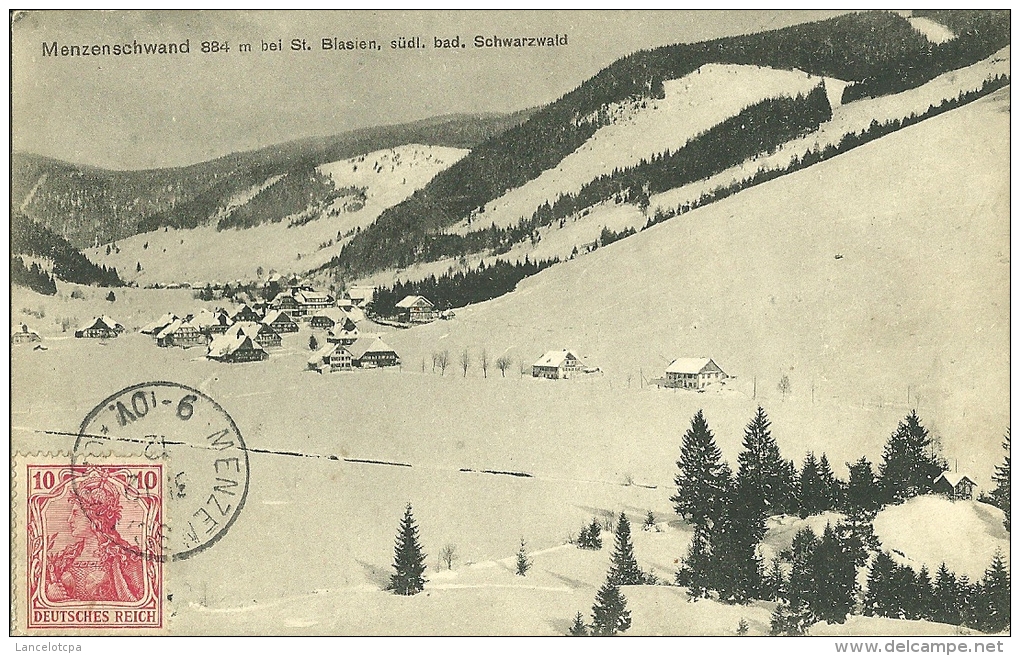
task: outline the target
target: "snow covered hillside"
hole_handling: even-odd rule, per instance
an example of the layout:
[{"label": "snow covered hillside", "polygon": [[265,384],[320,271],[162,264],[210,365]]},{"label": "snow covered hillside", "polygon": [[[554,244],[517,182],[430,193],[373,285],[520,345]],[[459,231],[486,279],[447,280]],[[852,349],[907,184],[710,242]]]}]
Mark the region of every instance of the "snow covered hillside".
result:
[{"label": "snow covered hillside", "polygon": [[[1008,419],[1009,234],[1008,145],[1008,91],[1003,90],[967,106],[900,131],[838,157],[707,206],[524,280],[512,294],[457,311],[457,318],[394,334],[393,343],[414,363],[441,347],[457,354],[464,348],[486,349],[493,358],[505,352],[529,364],[550,348],[571,348],[619,385],[659,375],[673,356],[708,355],[739,380],[730,383],[746,395],[779,397],[774,390],[782,374],[789,377],[798,402],[823,399],[844,407],[898,407],[902,417],[914,405],[963,468],[981,462],[980,483],[986,482]],[[832,424],[836,441],[861,439]],[[960,366],[968,368],[967,385],[956,384]]]},{"label": "snow covered hillside", "polygon": [[[256,279],[257,269],[299,272],[314,268],[329,260],[354,233],[373,223],[383,210],[403,200],[423,186],[437,173],[453,164],[469,151],[461,149],[411,144],[319,166],[319,172],[330,177],[337,190],[350,190],[315,216],[295,216],[245,229],[218,230],[214,224],[183,230],[169,228],[138,234],[116,243],[107,256],[107,244],[86,251],[88,257],[99,263],[116,267],[124,279],[143,285],[154,283],[183,283]],[[279,182],[280,176],[274,177],[230,199],[220,216],[228,214]]]},{"label": "snow covered hillside", "polygon": [[[462,232],[492,224],[502,227],[516,224],[522,217],[527,218],[547,200],[551,203],[560,195],[579,191],[584,184],[600,175],[612,173],[615,168],[626,168],[665,151],[679,149],[690,139],[762,100],[784,96],[805,95],[824,80],[799,71],[779,70],[757,66],[708,64],[685,77],[664,82],[665,98],[635,100],[606,107],[611,123],[598,130],[586,143],[565,158],[553,169],[546,170],[537,178],[489,203],[473,225],[463,222],[450,230]],[[838,80],[824,79],[831,103],[837,107],[845,83]]]}]

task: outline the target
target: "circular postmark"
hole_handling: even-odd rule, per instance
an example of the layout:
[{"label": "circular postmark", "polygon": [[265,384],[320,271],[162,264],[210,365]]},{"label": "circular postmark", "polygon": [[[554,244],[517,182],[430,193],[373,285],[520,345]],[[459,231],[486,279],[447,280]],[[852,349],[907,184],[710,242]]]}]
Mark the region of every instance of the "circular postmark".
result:
[{"label": "circular postmark", "polygon": [[200,552],[222,538],[237,518],[245,503],[249,481],[248,452],[242,436],[233,420],[217,402],[199,390],[173,382],[155,381],[130,386],[106,398],[87,415],[80,426],[72,453],[72,467],[99,463],[108,455],[136,455],[141,462],[162,462],[165,479],[165,524],[162,530],[162,553],[145,555],[170,560],[182,560]]}]

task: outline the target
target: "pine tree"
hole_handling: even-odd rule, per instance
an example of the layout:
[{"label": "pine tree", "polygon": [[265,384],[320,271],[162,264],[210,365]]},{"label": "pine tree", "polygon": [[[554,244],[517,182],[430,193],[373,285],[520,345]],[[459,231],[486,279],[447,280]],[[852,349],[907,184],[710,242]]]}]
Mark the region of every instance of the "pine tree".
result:
[{"label": "pine tree", "polygon": [[804,461],[799,478],[799,496],[800,516],[804,518],[822,512],[825,508],[823,483],[819,474],[819,465],[813,453],[809,452]]},{"label": "pine tree", "polygon": [[935,603],[933,583],[929,572],[926,566],[923,564],[916,576],[916,580],[915,589],[917,597],[916,601],[917,615],[917,619],[932,620],[935,613]]},{"label": "pine tree", "polygon": [[394,562],[393,566],[395,573],[391,576],[389,589],[400,595],[414,595],[423,590],[426,580],[423,575],[426,568],[425,562],[426,557],[418,541],[418,530],[413,517],[411,504],[407,503],[403,518],[400,523],[396,540]]},{"label": "pine tree", "polygon": [[578,612],[575,617],[571,626],[570,626],[568,635],[573,636],[588,636],[589,634],[588,629],[584,622],[581,612]]},{"label": "pine tree", "polygon": [[712,529],[710,535],[711,568],[708,578],[722,601],[733,603],[744,603],[759,594],[762,584],[762,563],[756,549],[764,532],[764,518],[758,505],[742,503],[736,498],[727,508],[720,520]]},{"label": "pine tree", "polygon": [[997,549],[990,565],[985,571],[977,590],[976,608],[978,617],[979,629],[987,633],[997,633],[1006,630],[1010,627],[1010,586],[1009,571],[1005,564],[1001,551]]},{"label": "pine tree", "polygon": [[691,425],[682,440],[680,460],[676,462],[679,470],[675,477],[677,492],[671,499],[678,515],[698,526],[706,528],[719,519],[730,488],[732,475],[728,466],[722,459],[722,454],[715,441],[701,410],[691,419]]},{"label": "pine tree", "polygon": [[601,527],[598,522],[597,518],[593,518],[590,524],[583,527],[580,532],[577,544],[579,548],[590,550],[599,550],[602,548]]},{"label": "pine tree", "polygon": [[857,588],[856,575],[856,555],[854,545],[847,535],[848,531],[842,531],[837,527],[827,525],[820,540],[810,555],[808,568],[810,579],[806,599],[815,618],[832,623],[843,623],[854,607]]},{"label": "pine tree", "polygon": [[532,563],[528,556],[526,549],[526,542],[522,536],[520,544],[520,548],[517,554],[516,561],[516,574],[520,576],[526,576],[527,572],[531,569]]},{"label": "pine tree", "polygon": [[[738,458],[739,465],[735,485],[735,495],[739,502],[760,513],[763,520],[769,516],[786,512],[794,506],[794,482],[792,478],[793,465],[782,458],[778,446],[770,432],[770,423],[763,408],[759,405],[755,415],[744,431],[743,449]],[[764,534],[764,524],[762,520],[758,541]]]},{"label": "pine tree", "polygon": [[749,626],[745,618],[741,618],[738,623],[736,631],[736,635],[741,636],[746,636],[749,630]]},{"label": "pine tree", "polygon": [[713,586],[713,566],[705,529],[696,526],[692,540],[688,548],[688,552],[676,573],[675,580],[676,584],[687,587],[689,596],[693,599],[709,596],[709,591]]},{"label": "pine tree", "polygon": [[611,566],[608,577],[617,585],[639,585],[644,583],[644,576],[638,565],[635,557],[631,538],[630,523],[625,513],[621,512],[615,534],[615,542],[614,551],[611,558]]},{"label": "pine tree", "polygon": [[848,514],[856,516],[864,516],[869,515],[877,510],[880,504],[880,490],[876,482],[872,465],[864,456],[853,464],[847,463],[850,474],[842,506]]},{"label": "pine tree", "polygon": [[935,479],[946,469],[944,462],[933,453],[933,444],[927,430],[921,424],[916,411],[912,411],[899,425],[886,444],[880,469],[881,482],[885,501],[893,503],[901,502],[916,495],[929,492]]},{"label": "pine tree", "polygon": [[1010,477],[1011,470],[1010,459],[1010,431],[1008,427],[1001,447],[1007,452],[1004,458],[1003,464],[996,466],[992,479],[997,485],[990,495],[995,505],[1005,513],[1004,522],[1004,526],[1007,531],[1010,531]]},{"label": "pine tree", "polygon": [[786,579],[782,569],[781,561],[779,557],[774,557],[771,561],[768,569],[763,577],[762,596],[767,599],[777,601],[788,594]]},{"label": "pine tree", "polygon": [[775,608],[770,619],[770,636],[802,636],[807,635],[808,629],[814,621],[810,610],[805,600],[799,599],[795,601],[782,600]]},{"label": "pine tree", "polygon": [[835,475],[824,451],[819,460],[818,467],[819,477],[821,481],[822,495],[824,502],[824,510],[834,510],[841,506],[842,498],[842,486],[841,482]]},{"label": "pine tree", "polygon": [[893,614],[890,601],[894,597],[893,584],[893,575],[897,565],[886,551],[881,551],[874,557],[869,572],[867,583],[867,589],[864,600],[863,609],[864,615],[874,616],[897,617]]},{"label": "pine tree", "polygon": [[591,631],[592,635],[601,636],[612,636],[620,632],[624,632],[631,627],[631,613],[626,607],[626,600],[619,587],[610,575],[597,593],[593,610]]},{"label": "pine tree", "polygon": [[318,348],[318,342],[314,334],[309,336],[308,348],[313,351]]},{"label": "pine tree", "polygon": [[958,625],[962,623],[961,604],[961,590],[955,574],[949,570],[944,561],[937,570],[933,584],[933,602],[931,610],[931,619],[935,622]]}]

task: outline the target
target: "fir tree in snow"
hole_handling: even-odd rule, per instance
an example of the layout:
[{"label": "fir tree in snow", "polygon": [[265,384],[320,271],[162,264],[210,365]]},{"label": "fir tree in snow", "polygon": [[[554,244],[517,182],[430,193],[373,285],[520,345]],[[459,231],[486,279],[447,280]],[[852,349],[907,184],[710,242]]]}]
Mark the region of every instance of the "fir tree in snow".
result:
[{"label": "fir tree in snow", "polygon": [[863,610],[864,615],[894,617],[899,616],[894,614],[891,601],[895,595],[893,588],[893,576],[897,566],[887,552],[881,551],[874,558],[871,565],[867,581],[867,591],[864,599]]},{"label": "fir tree in snow", "polygon": [[592,635],[601,636],[613,636],[620,632],[624,632],[631,627],[631,613],[626,607],[626,600],[619,587],[610,575],[597,593],[593,610],[591,631]]},{"label": "fir tree in snow", "polygon": [[963,618],[961,611],[964,600],[964,591],[961,587],[954,573],[948,569],[944,561],[936,572],[933,584],[933,602],[931,610],[931,619],[936,622],[957,625],[962,624]]},{"label": "fir tree in snow", "polygon": [[741,618],[738,624],[736,631],[736,635],[741,636],[746,636],[749,630],[749,626],[745,618]]},{"label": "fir tree in snow", "polygon": [[635,557],[631,538],[630,523],[625,513],[621,512],[619,520],[616,527],[614,551],[611,558],[611,566],[608,577],[617,585],[639,585],[644,583],[644,576],[638,565]]},{"label": "fir tree in snow", "polygon": [[700,409],[691,420],[691,425],[682,440],[680,461],[676,462],[679,470],[675,477],[677,492],[671,499],[678,515],[698,526],[706,528],[716,521],[721,514],[730,489],[732,476],[728,465],[722,459],[722,454]]},{"label": "fir tree in snow", "polygon": [[599,550],[602,548],[601,527],[596,517],[589,524],[583,527],[579,535],[577,546],[582,549],[593,550]]},{"label": "fir tree in snow", "polygon": [[930,574],[926,566],[922,565],[921,569],[917,573],[914,588],[914,594],[917,598],[911,600],[916,606],[916,619],[932,620],[935,609],[935,602],[933,584]]},{"label": "fir tree in snow", "polygon": [[802,636],[807,635],[809,626],[814,623],[811,612],[806,602],[801,598],[794,601],[783,600],[775,608],[770,619],[770,636]]},{"label": "fir tree in snow", "polygon": [[740,503],[736,498],[727,508],[720,520],[710,532],[711,570],[709,577],[713,588],[718,591],[720,600],[731,603],[745,603],[759,593],[762,583],[762,566],[757,547],[764,532],[764,517],[758,504]]},{"label": "fir tree in snow", "polygon": [[815,618],[831,623],[843,623],[854,607],[857,589],[857,560],[858,552],[848,531],[840,531],[838,527],[827,525],[821,539],[810,556],[810,570],[812,585],[807,600]]},{"label": "fir tree in snow", "polygon": [[411,504],[408,503],[403,517],[400,523],[396,540],[394,562],[393,566],[395,573],[391,576],[389,589],[399,595],[413,595],[422,591],[426,580],[423,575],[426,568],[425,562],[426,557],[418,541],[418,530],[413,516]]},{"label": "fir tree in snow", "polygon": [[850,515],[857,516],[868,516],[877,511],[880,505],[880,490],[876,481],[872,465],[864,456],[852,464],[848,463],[849,473],[849,480],[843,498],[842,508]]},{"label": "fir tree in snow", "polygon": [[1010,458],[1010,432],[1008,427],[1001,447],[1007,452],[1004,458],[1003,464],[996,466],[992,479],[997,485],[990,495],[995,505],[1005,513],[1004,522],[1004,527],[1010,532],[1010,475],[1011,471]]},{"label": "fir tree in snow", "polygon": [[578,612],[575,617],[569,629],[568,635],[573,636],[589,636],[588,628],[584,622],[581,612]]},{"label": "fir tree in snow", "polygon": [[[770,423],[763,408],[759,406],[755,415],[744,431],[743,449],[738,458],[738,468],[735,485],[735,496],[738,503],[757,508],[763,519],[771,515],[782,514],[794,508],[794,469],[792,464],[782,458],[779,448],[770,431]],[[764,523],[762,522],[758,540],[764,535]]]},{"label": "fir tree in snow", "polygon": [[823,486],[819,471],[819,465],[813,453],[809,452],[804,461],[799,478],[799,496],[800,516],[804,518],[821,512],[826,509]]},{"label": "fir tree in snow", "polygon": [[532,566],[532,562],[529,558],[526,549],[526,542],[522,536],[520,543],[520,547],[516,557],[516,574],[520,576],[525,576]]},{"label": "fir tree in snow", "polygon": [[996,550],[991,564],[985,571],[977,590],[977,598],[975,604],[979,626],[975,627],[987,633],[997,633],[1010,629],[1010,586],[1009,571],[1005,564],[1001,551]]},{"label": "fir tree in snow", "polygon": [[912,411],[898,426],[887,442],[883,454],[883,461],[880,467],[881,484],[886,502],[898,503],[917,495],[929,492],[935,479],[946,469],[945,462],[934,453],[933,442],[925,428],[921,424],[916,411]]},{"label": "fir tree in snow", "polygon": [[318,349],[318,342],[314,335],[309,335],[308,348],[313,351]]},{"label": "fir tree in snow", "polygon": [[655,517],[651,510],[649,510],[645,518],[643,525],[643,530],[649,531],[655,530],[656,526]]},{"label": "fir tree in snow", "polygon": [[762,597],[771,600],[778,600],[785,597],[788,594],[786,578],[783,571],[780,558],[774,557],[770,562],[769,566],[763,577],[762,588]]},{"label": "fir tree in snow", "polygon": [[822,492],[825,510],[833,510],[840,507],[842,499],[842,483],[835,475],[825,453],[823,452],[818,463],[818,471],[822,486]]},{"label": "fir tree in snow", "polygon": [[686,555],[676,573],[675,579],[676,585],[687,586],[690,598],[695,599],[709,596],[708,592],[713,586],[713,563],[710,555],[708,541],[705,529],[695,526],[694,534]]}]

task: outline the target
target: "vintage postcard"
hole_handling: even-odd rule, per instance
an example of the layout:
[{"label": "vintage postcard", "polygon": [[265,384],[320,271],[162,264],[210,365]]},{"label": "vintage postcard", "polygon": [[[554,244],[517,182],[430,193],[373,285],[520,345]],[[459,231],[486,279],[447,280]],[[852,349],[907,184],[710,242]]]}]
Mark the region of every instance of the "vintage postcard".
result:
[{"label": "vintage postcard", "polygon": [[834,640],[906,635],[929,651],[996,646],[1010,633],[1010,10],[799,11],[63,11],[11,11],[10,327],[11,633],[17,636],[830,636]]}]

